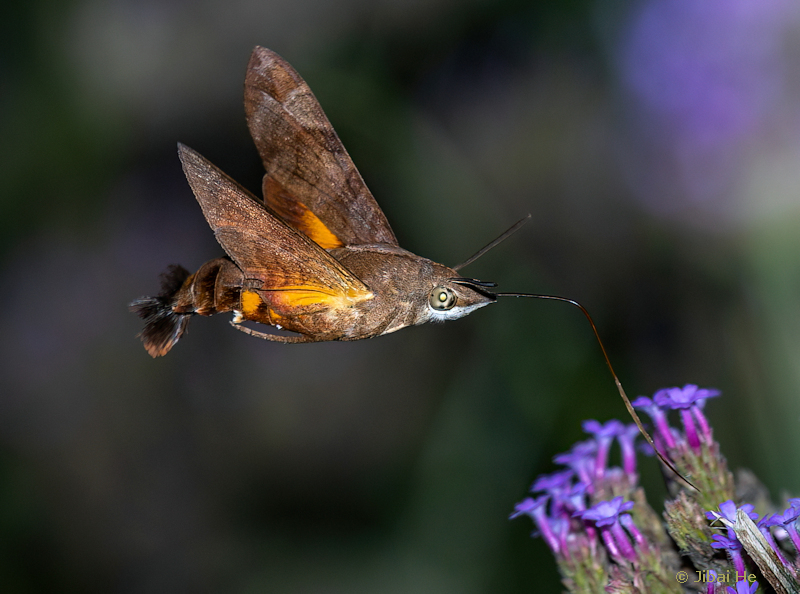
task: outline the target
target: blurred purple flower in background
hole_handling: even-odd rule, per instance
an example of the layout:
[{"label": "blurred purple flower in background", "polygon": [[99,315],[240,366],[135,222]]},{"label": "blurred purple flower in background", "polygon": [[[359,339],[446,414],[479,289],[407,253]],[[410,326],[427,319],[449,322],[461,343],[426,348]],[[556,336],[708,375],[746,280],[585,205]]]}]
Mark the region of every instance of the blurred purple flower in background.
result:
[{"label": "blurred purple flower in background", "polygon": [[675,215],[688,206],[722,214],[720,209],[730,207],[732,185],[742,173],[741,166],[750,145],[767,127],[785,93],[789,74],[784,47],[785,32],[798,13],[798,4],[790,0],[766,0],[760,3],[741,0],[711,0],[704,2],[689,0],[654,0],[643,4],[631,17],[628,30],[622,35],[617,58],[622,82],[632,96],[645,144],[653,143],[642,157],[646,162],[628,163],[637,196],[657,213]]}]

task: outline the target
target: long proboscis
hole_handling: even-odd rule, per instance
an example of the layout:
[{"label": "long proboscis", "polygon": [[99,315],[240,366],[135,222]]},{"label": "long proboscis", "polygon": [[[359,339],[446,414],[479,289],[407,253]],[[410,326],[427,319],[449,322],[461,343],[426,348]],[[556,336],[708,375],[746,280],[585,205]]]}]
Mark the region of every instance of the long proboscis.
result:
[{"label": "long proboscis", "polygon": [[652,438],[644,427],[640,419],[624,389],[613,367],[595,324],[591,316],[584,306],[574,300],[559,296],[523,293],[495,293],[496,297],[526,297],[559,301],[568,303],[576,307],[584,314],[590,325],[600,347],[607,366],[614,380],[615,384],[629,414],[637,426],[640,432],[665,466],[684,482],[693,489],[698,490],[693,484],[676,469],[672,462],[667,459],[657,448]]}]

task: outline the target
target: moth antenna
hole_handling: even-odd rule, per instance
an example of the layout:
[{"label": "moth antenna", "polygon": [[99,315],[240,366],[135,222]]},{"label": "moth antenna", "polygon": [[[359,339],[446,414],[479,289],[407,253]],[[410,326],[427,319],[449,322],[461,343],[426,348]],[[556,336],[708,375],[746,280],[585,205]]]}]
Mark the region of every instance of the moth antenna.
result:
[{"label": "moth antenna", "polygon": [[162,291],[158,296],[142,297],[131,302],[128,308],[146,322],[144,328],[139,335],[147,351],[152,357],[163,356],[169,351],[185,332],[191,315],[186,313],[176,313],[172,307],[175,301],[175,297],[190,274],[186,269],[178,265],[171,265],[161,276]]},{"label": "moth antenna", "polygon": [[520,220],[502,234],[465,261],[451,268],[454,270],[457,271],[467,266],[509,237],[525,224],[531,217],[531,214],[528,214],[527,216]]},{"label": "moth antenna", "polygon": [[634,421],[642,435],[655,452],[664,465],[685,483],[693,489],[699,492],[698,488],[678,471],[675,467],[656,447],[652,438],[645,429],[640,419],[624,389],[613,367],[595,324],[589,313],[581,304],[574,300],[558,296],[522,293],[496,293],[496,297],[526,297],[560,301],[568,303],[578,308],[588,320],[603,354],[607,366],[613,377],[615,384],[629,414]]}]

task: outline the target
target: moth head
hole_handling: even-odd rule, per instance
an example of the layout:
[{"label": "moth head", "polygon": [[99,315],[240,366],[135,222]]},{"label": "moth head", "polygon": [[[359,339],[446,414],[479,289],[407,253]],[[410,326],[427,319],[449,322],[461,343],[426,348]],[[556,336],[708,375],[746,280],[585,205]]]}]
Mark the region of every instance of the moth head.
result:
[{"label": "moth head", "polygon": [[427,301],[427,308],[430,321],[442,321],[456,319],[467,315],[476,309],[496,301],[496,296],[487,289],[497,285],[490,283],[467,278],[456,277],[439,280],[430,291]]},{"label": "moth head", "polygon": [[452,268],[445,268],[446,272],[434,286],[428,297],[427,311],[429,321],[441,321],[463,317],[476,309],[495,302],[498,295],[488,289],[495,287],[497,283],[481,281],[470,278],[457,276],[457,272],[471,263],[503,241],[521,227],[530,218],[529,214],[464,262]]}]

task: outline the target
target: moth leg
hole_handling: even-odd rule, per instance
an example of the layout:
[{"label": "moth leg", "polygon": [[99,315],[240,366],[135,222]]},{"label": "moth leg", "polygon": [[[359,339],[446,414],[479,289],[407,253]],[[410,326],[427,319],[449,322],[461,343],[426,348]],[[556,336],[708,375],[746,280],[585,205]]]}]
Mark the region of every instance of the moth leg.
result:
[{"label": "moth leg", "polygon": [[306,336],[283,336],[256,331],[248,327],[242,326],[234,320],[229,323],[236,329],[249,335],[267,340],[289,344],[290,343],[297,343],[314,342],[313,338]]}]

